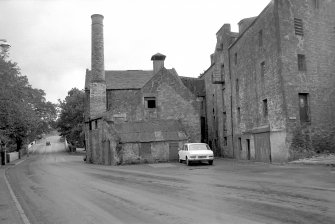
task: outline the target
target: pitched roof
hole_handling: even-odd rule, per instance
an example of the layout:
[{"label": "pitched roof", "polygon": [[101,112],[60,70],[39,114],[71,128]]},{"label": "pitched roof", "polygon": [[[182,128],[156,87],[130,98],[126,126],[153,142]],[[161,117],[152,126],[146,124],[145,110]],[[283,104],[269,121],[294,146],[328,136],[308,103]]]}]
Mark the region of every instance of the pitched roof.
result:
[{"label": "pitched roof", "polygon": [[205,81],[204,79],[188,77],[180,77],[183,83],[194,95],[199,97],[200,96],[204,96],[206,95],[205,86]]},{"label": "pitched roof", "polygon": [[117,131],[121,139],[121,143],[140,142],[148,142],[169,141],[174,141],[187,140],[187,136],[183,129],[182,124],[177,120],[153,120],[151,121],[129,122],[114,124]]},{"label": "pitched roof", "polygon": [[[143,87],[152,77],[153,75],[153,71],[151,70],[122,70],[124,71],[116,70],[108,70],[110,71],[105,71],[105,77],[106,81],[107,89],[139,89]],[[91,78],[91,71],[87,70],[86,73],[85,85],[85,89],[89,89],[89,85]]]},{"label": "pitched roof", "polygon": [[[108,89],[112,90],[121,89],[141,89],[153,76],[154,75],[152,70],[108,70],[106,71],[105,72],[105,77],[107,88]],[[86,71],[85,84],[85,89],[89,90],[89,84],[91,80],[91,71],[87,69]],[[166,69],[170,72],[178,76],[178,75],[174,69]]]}]

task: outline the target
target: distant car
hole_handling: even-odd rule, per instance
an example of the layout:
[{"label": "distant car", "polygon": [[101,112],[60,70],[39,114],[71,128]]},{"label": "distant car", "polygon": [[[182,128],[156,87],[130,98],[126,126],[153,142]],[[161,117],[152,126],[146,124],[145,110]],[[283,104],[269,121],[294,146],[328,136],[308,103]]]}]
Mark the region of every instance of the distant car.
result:
[{"label": "distant car", "polygon": [[178,151],[179,161],[180,163],[184,161],[185,161],[187,165],[190,165],[192,161],[193,162],[208,162],[209,165],[212,165],[214,160],[214,156],[213,152],[207,144],[203,143],[185,143],[182,149]]},{"label": "distant car", "polygon": [[50,141],[46,141],[46,145],[48,146],[51,145]]}]

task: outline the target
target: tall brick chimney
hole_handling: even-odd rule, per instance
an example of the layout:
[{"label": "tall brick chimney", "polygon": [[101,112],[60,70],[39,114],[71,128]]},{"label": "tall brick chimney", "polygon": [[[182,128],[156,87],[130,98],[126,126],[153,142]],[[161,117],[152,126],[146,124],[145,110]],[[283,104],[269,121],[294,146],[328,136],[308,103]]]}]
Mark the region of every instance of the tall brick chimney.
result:
[{"label": "tall brick chimney", "polygon": [[106,84],[105,80],[104,57],[104,50],[103,27],[103,16],[98,14],[91,15],[92,21],[92,29],[91,62],[91,72],[90,95],[90,118],[93,119],[101,116],[106,110]]},{"label": "tall brick chimney", "polygon": [[156,74],[160,69],[164,67],[164,61],[166,57],[165,55],[158,53],[154,55],[151,58],[151,59],[153,62],[153,73]]}]

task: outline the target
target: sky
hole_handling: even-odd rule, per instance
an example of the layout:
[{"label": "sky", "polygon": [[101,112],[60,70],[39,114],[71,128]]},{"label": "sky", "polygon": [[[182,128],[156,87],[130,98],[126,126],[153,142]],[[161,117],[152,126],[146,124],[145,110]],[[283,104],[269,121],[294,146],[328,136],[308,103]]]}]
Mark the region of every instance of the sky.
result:
[{"label": "sky", "polygon": [[238,32],[238,22],[242,19],[259,15],[270,1],[269,0],[169,0],[12,0],[0,0],[0,39],[6,39],[11,45],[9,58],[13,61],[17,62],[22,74],[27,76],[32,87],[42,89],[46,92],[46,99],[54,103],[59,99],[64,100],[68,91],[75,87],[84,89],[85,70],[91,68],[91,14],[102,14],[104,19],[105,70],[152,70],[151,56],[159,52],[166,55],[165,68],[175,68],[180,76],[197,77],[210,66],[210,56],[214,51],[216,40],[216,33],[225,22],[231,24],[232,31]]}]

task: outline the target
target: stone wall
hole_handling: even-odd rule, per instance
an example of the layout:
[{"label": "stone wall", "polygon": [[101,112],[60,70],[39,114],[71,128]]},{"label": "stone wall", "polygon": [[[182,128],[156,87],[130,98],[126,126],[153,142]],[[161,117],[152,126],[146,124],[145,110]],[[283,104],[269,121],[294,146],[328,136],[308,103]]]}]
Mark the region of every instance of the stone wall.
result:
[{"label": "stone wall", "polygon": [[[291,1],[285,0],[277,1],[278,7],[278,18],[279,22],[282,60],[282,71],[284,82],[285,99],[287,107],[287,127],[288,135],[287,142],[291,145],[290,158],[293,159],[308,155],[309,151],[319,151],[316,146],[316,142],[324,142],[328,132],[332,132],[332,124],[335,119],[335,49],[335,37],[334,33],[335,21],[335,1],[319,1],[319,6],[315,8],[314,1]],[[298,93],[303,93],[308,94],[308,98],[310,122],[304,123],[300,121],[299,104]],[[296,35],[294,27],[294,18],[302,19],[303,28],[303,35]],[[305,71],[298,71],[297,54],[305,55],[306,61],[306,67]],[[303,136],[305,142],[303,148],[301,141]],[[329,144],[335,144],[330,141]]]},{"label": "stone wall", "polygon": [[143,112],[142,108],[144,104],[142,104],[142,95],[140,90],[107,90],[107,107],[108,115],[110,116],[110,120],[114,120],[115,122],[122,121],[137,121],[143,119]]},{"label": "stone wall", "polygon": [[[157,107],[155,110],[156,116],[159,119],[171,119],[180,120],[184,127],[186,132],[190,138],[189,140],[192,142],[200,142],[201,137],[200,118],[200,103],[194,95],[185,87],[180,79],[177,74],[173,74],[165,69],[163,69],[155,75],[142,89],[142,96],[152,96],[156,97]],[[144,114],[146,112],[143,106]],[[148,116],[146,119],[150,119]]]},{"label": "stone wall", "polygon": [[206,70],[202,77],[205,81],[206,95],[206,109],[207,113],[206,117],[208,128],[208,143],[211,148],[216,156],[221,156],[222,152],[221,151],[224,147],[220,140],[224,135],[223,130],[223,126],[224,126],[222,117],[224,108],[223,107],[223,92],[222,85],[218,84],[212,84],[212,77],[213,73],[216,68],[215,64]]},{"label": "stone wall", "polygon": [[[282,79],[280,71],[281,66],[279,58],[279,41],[276,22],[274,2],[271,2],[244,33],[239,36],[229,50],[231,78],[232,103],[234,135],[234,156],[237,158],[246,159],[245,153],[247,141],[250,141],[250,134],[254,133],[254,129],[269,127],[269,132],[278,131],[284,131],[286,118],[285,107],[283,96]],[[275,137],[274,141],[285,144],[285,140],[280,140]],[[277,147],[271,149],[271,154],[276,154]],[[273,155],[271,159],[276,160]]]}]

